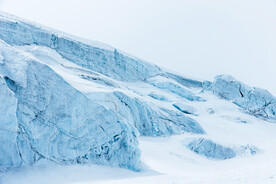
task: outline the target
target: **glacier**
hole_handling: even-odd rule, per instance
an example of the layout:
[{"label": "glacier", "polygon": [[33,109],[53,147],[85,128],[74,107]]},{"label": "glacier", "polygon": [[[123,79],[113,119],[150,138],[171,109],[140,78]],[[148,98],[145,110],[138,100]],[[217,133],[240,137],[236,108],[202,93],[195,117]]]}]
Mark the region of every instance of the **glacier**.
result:
[{"label": "glacier", "polygon": [[[125,168],[137,171],[141,168],[139,141],[139,136],[158,137],[163,137],[175,135],[209,136],[211,131],[205,123],[215,117],[222,121],[241,122],[250,122],[247,118],[233,117],[228,114],[220,114],[221,110],[212,104],[211,99],[222,98],[227,105],[234,104],[245,114],[250,114],[268,121],[276,120],[276,100],[270,93],[265,90],[248,86],[227,75],[221,75],[216,77],[214,82],[196,80],[173,73],[125,53],[110,46],[95,42],[85,40],[0,12],[0,170],[25,166],[34,165],[43,161],[59,164],[99,164]],[[252,151],[258,153],[258,149],[253,146],[241,146],[237,148],[221,146],[209,140],[198,139],[188,144],[191,151],[196,151],[210,158],[221,159],[233,158],[237,155]]]},{"label": "glacier", "polygon": [[[120,81],[143,81],[162,71],[156,66],[122,54],[115,49],[105,46],[97,47],[80,42],[65,36],[61,33],[55,33],[32,24],[17,19],[1,12],[0,21],[1,59],[1,98],[6,99],[1,101],[1,141],[0,165],[1,169],[31,165],[43,160],[61,164],[86,163],[92,163],[123,167],[134,170],[139,170],[140,160],[140,152],[137,138],[139,134],[151,136],[167,136],[184,132],[205,133],[198,122],[175,111],[164,110],[139,98],[134,98],[114,89],[122,90],[123,86]],[[100,95],[107,95],[111,92],[113,96],[112,103],[117,103],[118,109],[109,108],[106,104],[95,100]],[[89,83],[92,89],[84,88]],[[129,102],[128,110],[124,106]],[[63,35],[58,38],[58,34]],[[9,109],[8,114],[5,109]]]}]

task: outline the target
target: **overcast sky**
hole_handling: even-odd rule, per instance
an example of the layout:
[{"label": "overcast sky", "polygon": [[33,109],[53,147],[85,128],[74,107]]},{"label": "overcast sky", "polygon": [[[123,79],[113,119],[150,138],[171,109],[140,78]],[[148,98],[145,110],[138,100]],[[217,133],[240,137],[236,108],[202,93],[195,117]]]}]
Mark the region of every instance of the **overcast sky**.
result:
[{"label": "overcast sky", "polygon": [[276,96],[276,0],[270,0],[23,0],[0,0],[0,10],[9,13],[82,37],[103,42],[150,62],[188,76],[201,79],[213,80],[213,76],[224,73],[229,74],[250,85],[266,88]]}]

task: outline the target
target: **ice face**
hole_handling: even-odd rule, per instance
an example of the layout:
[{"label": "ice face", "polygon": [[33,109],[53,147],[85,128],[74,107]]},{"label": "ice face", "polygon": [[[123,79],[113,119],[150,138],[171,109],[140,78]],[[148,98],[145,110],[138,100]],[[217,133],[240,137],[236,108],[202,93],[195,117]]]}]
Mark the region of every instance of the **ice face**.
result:
[{"label": "ice face", "polygon": [[167,76],[173,79],[178,82],[178,83],[187,87],[202,88],[203,86],[203,82],[196,80],[180,76],[181,75],[172,74],[174,73],[167,72],[167,74],[166,72]]},{"label": "ice face", "polygon": [[95,71],[116,79],[131,81],[143,80],[148,77],[153,76],[160,72],[160,69],[154,65],[143,61],[139,59],[135,59],[124,54],[113,48],[98,47],[91,44],[86,44],[67,36],[63,33],[55,31],[50,31],[35,25],[17,20],[6,19],[0,16],[0,39],[11,45],[36,45],[45,46],[53,49],[66,59],[81,66]]},{"label": "ice face", "polygon": [[186,99],[190,101],[205,101],[201,97],[194,95],[190,90],[185,87],[180,85],[176,82],[170,79],[165,76],[158,76],[156,77],[155,77],[147,79],[148,82],[154,86],[160,89],[163,89],[171,92],[180,96],[181,97]]},{"label": "ice face", "polygon": [[0,103],[1,101],[0,110],[0,145],[1,143],[0,150],[0,170],[7,167],[11,166],[15,166],[16,167],[21,165],[22,161],[19,156],[19,154],[17,144],[17,128],[18,130],[16,114],[17,104],[17,100],[12,91],[10,90],[5,82],[4,78],[0,77]]},{"label": "ice face", "polygon": [[276,120],[276,98],[266,90],[258,88],[250,87],[238,81],[232,77],[227,75],[220,75],[215,78],[215,80],[209,88],[217,95],[228,100],[232,100],[235,104],[247,111],[257,116],[262,117],[267,119]]},{"label": "ice face", "polygon": [[213,83],[211,87],[213,92],[217,95],[228,100],[234,100],[238,98],[242,97],[248,93],[251,89],[250,87],[238,81],[231,76],[227,75],[220,75],[215,77],[215,81]]},{"label": "ice face", "polygon": [[118,113],[124,117],[128,117],[128,121],[133,123],[134,125],[142,135],[153,136],[180,134],[182,131],[200,134],[206,133],[199,124],[198,122],[186,116],[182,113],[164,108],[159,108],[156,106],[147,102],[144,102],[136,98],[132,98],[120,92],[114,92],[114,95],[118,98],[119,102],[117,105]]},{"label": "ice face", "polygon": [[151,97],[154,99],[162,101],[170,101],[168,98],[163,95],[154,93],[151,93],[147,95]]},{"label": "ice face", "polygon": [[[68,84],[64,79],[55,73],[52,69],[36,60],[19,52],[6,44],[0,44],[5,59],[4,63],[1,67],[0,89],[1,93],[0,97],[1,101],[0,112],[1,131],[0,138],[0,165],[1,169],[33,164],[41,159],[46,159],[53,162],[62,164],[75,163],[93,163],[117,166],[123,167],[135,170],[139,168],[139,161],[140,153],[138,146],[136,130],[123,119],[119,118],[116,113],[94,102]],[[12,60],[17,57],[19,60]]]},{"label": "ice face", "polygon": [[180,111],[186,114],[190,114],[195,115],[197,116],[196,109],[193,107],[186,104],[180,103],[174,103],[173,106]]}]

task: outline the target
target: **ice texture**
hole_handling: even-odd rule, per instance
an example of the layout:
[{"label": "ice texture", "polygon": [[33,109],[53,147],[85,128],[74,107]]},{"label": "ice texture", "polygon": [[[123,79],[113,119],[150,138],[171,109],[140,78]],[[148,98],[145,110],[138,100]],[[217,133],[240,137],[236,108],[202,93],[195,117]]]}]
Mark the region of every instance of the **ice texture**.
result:
[{"label": "ice texture", "polygon": [[276,98],[270,93],[266,90],[258,88],[248,86],[228,75],[220,75],[215,78],[215,80],[209,88],[217,95],[225,99],[233,101],[233,103],[256,116],[272,120],[276,120]]},{"label": "ice texture", "polygon": [[[89,89],[84,88],[82,83],[75,82],[75,80],[92,82],[88,84],[99,84],[101,89],[124,88],[119,81],[142,81],[155,75],[161,71],[158,67],[135,58],[124,55],[115,49],[98,47],[77,41],[60,33],[53,32],[32,24],[18,20],[4,18],[0,15],[0,23],[1,63],[0,67],[1,81],[1,98],[6,99],[1,101],[1,134],[0,138],[1,144],[0,168],[2,169],[34,164],[42,159],[61,164],[88,163],[93,163],[123,167],[135,170],[139,169],[139,163],[140,153],[137,140],[138,130],[142,135],[157,136],[166,136],[183,132],[188,132],[200,134],[205,133],[198,122],[176,111],[160,108],[156,105],[128,95],[122,92],[112,92],[114,97],[112,103],[117,103],[118,110],[105,108],[103,104],[95,102],[88,94]],[[71,65],[67,62],[72,62],[78,66]],[[101,90],[100,95],[107,93]],[[120,80],[115,83],[113,79]],[[10,109],[9,113],[3,111]],[[188,93],[192,94],[187,88]]]},{"label": "ice texture", "polygon": [[180,96],[181,97],[186,99],[190,101],[203,101],[205,100],[198,96],[197,96],[190,91],[189,89],[184,86],[182,86],[177,83],[173,80],[172,79],[161,76],[157,76],[149,79],[147,81],[154,86],[160,89],[168,90],[169,91]]},{"label": "ice texture", "polygon": [[0,169],[25,165],[31,165],[42,159],[46,159],[53,162],[62,164],[79,163],[93,163],[123,167],[135,170],[139,168],[139,164],[140,152],[138,148],[137,134],[135,128],[123,119],[118,117],[114,111],[107,109],[91,100],[68,84],[64,79],[55,73],[51,68],[5,44],[1,42],[0,46],[5,63],[0,66],[0,73],[2,77],[0,79],[0,124]]},{"label": "ice texture", "polygon": [[180,111],[186,114],[197,115],[196,110],[195,108],[189,105],[182,103],[174,103],[173,106]]},{"label": "ice texture", "polygon": [[[111,109],[135,127],[136,127],[140,134],[146,136],[167,136],[177,134],[181,134],[182,132],[186,132],[198,134],[204,134],[205,132],[199,123],[195,120],[187,116],[183,113],[173,108],[174,110],[164,107],[162,107],[146,99],[141,96],[137,95],[135,96],[124,91],[115,91],[113,92],[97,92],[89,93],[87,96],[94,101],[105,106],[106,108]],[[169,106],[173,107],[172,105]]]},{"label": "ice texture", "polygon": [[141,135],[152,136],[164,136],[176,134],[180,134],[182,132],[189,132],[199,134],[206,133],[199,124],[198,122],[186,116],[182,113],[164,108],[160,108],[148,102],[142,100],[138,98],[132,97],[132,98],[121,92],[113,92],[118,101],[113,100],[116,103],[117,111],[121,116],[126,118],[128,122],[130,122],[137,128]]},{"label": "ice texture", "polygon": [[19,155],[17,144],[17,121],[16,114],[17,104],[17,100],[13,93],[8,87],[4,79],[0,76],[0,110],[0,165],[0,169],[8,167],[12,165],[16,167],[16,166],[20,166],[21,162]]},{"label": "ice texture", "polygon": [[48,30],[39,26],[13,18],[14,19],[8,19],[4,16],[0,14],[0,39],[11,45],[36,45],[45,46],[53,49],[66,59],[81,66],[120,80],[126,80],[130,81],[143,80],[148,77],[154,76],[155,74],[160,73],[160,69],[154,65],[132,57],[128,56],[113,48],[109,47],[108,48],[96,46],[92,44],[87,44],[76,40],[72,37],[57,31],[52,30]]},{"label": "ice texture", "polygon": [[236,156],[253,155],[260,151],[259,149],[254,146],[249,145],[245,146],[237,146],[227,147],[216,143],[208,139],[203,138],[199,138],[193,140],[186,145],[187,148],[194,152],[198,154],[206,157],[210,159],[221,160],[230,159],[236,157]]},{"label": "ice texture", "polygon": [[166,96],[159,94],[154,93],[151,93],[147,95],[151,97],[154,99],[162,101],[170,101]]},{"label": "ice texture", "polygon": [[178,75],[168,72],[167,73],[166,72],[167,76],[173,79],[178,82],[178,83],[187,87],[202,88],[203,86],[203,82],[201,82],[201,81],[189,78]]}]

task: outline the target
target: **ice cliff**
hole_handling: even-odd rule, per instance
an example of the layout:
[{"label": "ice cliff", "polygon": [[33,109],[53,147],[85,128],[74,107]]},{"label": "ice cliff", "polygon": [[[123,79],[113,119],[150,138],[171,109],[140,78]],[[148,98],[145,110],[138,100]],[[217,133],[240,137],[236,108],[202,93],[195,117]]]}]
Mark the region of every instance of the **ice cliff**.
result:
[{"label": "ice cliff", "polygon": [[137,147],[137,133],[133,126],[129,124],[117,116],[115,112],[106,109],[102,106],[94,102],[68,84],[63,78],[56,74],[52,69],[33,58],[18,51],[6,44],[1,43],[0,46],[4,60],[0,67],[1,76],[1,104],[0,165],[1,168],[10,167],[16,167],[24,165],[31,165],[43,158],[58,163],[90,163],[109,164],[134,169],[139,165],[139,157],[140,153]]},{"label": "ice cliff", "polygon": [[276,120],[276,98],[270,93],[266,90],[258,88],[248,86],[228,75],[220,75],[215,78],[215,81],[211,84],[210,89],[217,95],[221,97],[231,101],[246,111],[253,114],[253,115],[261,117],[272,120]]},{"label": "ice cliff", "polygon": [[[204,121],[200,117],[207,114],[207,118],[216,114],[205,97],[206,91],[212,91],[216,95],[239,106],[252,114],[271,120],[276,119],[275,112],[275,98],[271,94],[264,90],[249,87],[227,76],[218,76],[213,83],[196,80],[174,74],[142,60],[128,55],[111,47],[97,42],[85,41],[70,35],[23,20],[0,12],[0,169],[4,169],[30,165],[34,165],[41,160],[45,160],[59,164],[75,164],[92,163],[122,167],[138,171],[140,167],[140,151],[138,141],[139,134],[143,136],[168,136],[182,133],[192,135],[208,134],[203,125]],[[207,141],[207,147],[202,145],[201,141],[196,141],[191,144],[203,153],[211,149],[215,155],[217,151],[213,149],[215,146]],[[224,148],[220,147],[218,152],[224,152]],[[231,154],[231,150],[226,150],[227,154]],[[203,106],[209,106],[205,110]]]},{"label": "ice cliff", "polygon": [[[134,98],[125,92],[127,87],[120,81],[142,81],[163,72],[156,66],[123,54],[109,46],[85,43],[75,39],[61,32],[49,30],[6,14],[0,13],[0,20],[0,61],[1,102],[0,111],[0,169],[32,165],[43,159],[62,164],[81,163],[94,163],[124,167],[135,170],[139,169],[140,152],[138,146],[138,131],[143,135],[156,136],[178,134],[184,131],[198,133],[204,133],[204,131],[196,121],[175,111],[164,110],[139,98]],[[112,103],[119,107],[115,109],[109,108],[105,103],[94,100],[100,95],[106,95],[111,92],[113,96]],[[114,91],[115,88],[125,90],[121,92]],[[92,89],[86,88],[88,83]]]},{"label": "ice cliff", "polygon": [[30,23],[21,21],[15,18],[12,18],[7,15],[3,14],[0,17],[0,39],[11,45],[30,45],[34,44],[51,48],[61,55],[64,58],[81,66],[106,75],[116,79],[132,81],[141,80],[154,75],[160,72],[160,69],[156,66],[134,58],[122,54],[113,48],[102,44],[100,47],[78,41],[67,35],[56,31],[50,31]]}]

